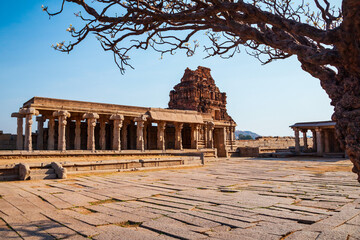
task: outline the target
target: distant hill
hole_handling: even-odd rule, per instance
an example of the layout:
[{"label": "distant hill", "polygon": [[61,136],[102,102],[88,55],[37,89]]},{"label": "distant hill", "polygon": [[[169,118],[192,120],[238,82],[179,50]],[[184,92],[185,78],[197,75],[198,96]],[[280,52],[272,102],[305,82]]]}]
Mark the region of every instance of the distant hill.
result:
[{"label": "distant hill", "polygon": [[235,138],[238,139],[240,134],[244,136],[251,136],[252,139],[256,139],[254,138],[261,136],[253,132],[249,131],[244,131],[236,130],[235,133]]}]

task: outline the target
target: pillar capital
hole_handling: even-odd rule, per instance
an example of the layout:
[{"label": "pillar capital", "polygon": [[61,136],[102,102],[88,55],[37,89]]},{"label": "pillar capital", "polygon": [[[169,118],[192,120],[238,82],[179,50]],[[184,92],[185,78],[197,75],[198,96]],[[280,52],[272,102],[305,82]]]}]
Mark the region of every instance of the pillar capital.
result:
[{"label": "pillar capital", "polygon": [[166,126],[166,122],[162,121],[157,123],[158,124],[158,128],[164,130],[165,130]]},{"label": "pillar capital", "polygon": [[39,115],[39,110],[38,112],[35,108],[29,107],[31,108],[21,108],[19,109],[19,113],[25,115]]},{"label": "pillar capital", "polygon": [[85,119],[99,119],[99,115],[96,113],[86,113],[84,114],[83,114],[82,118]]},{"label": "pillar capital", "polygon": [[53,117],[63,117],[67,118],[71,116],[71,115],[68,111],[64,110],[59,110],[54,112],[53,113]]},{"label": "pillar capital", "polygon": [[196,123],[194,123],[190,125],[192,129],[193,128],[195,130],[199,130],[200,128],[200,124]]},{"label": "pillar capital", "polygon": [[120,114],[113,114],[110,116],[110,120],[122,120],[123,121],[124,120],[124,116]]},{"label": "pillar capital", "polygon": [[133,121],[138,122],[142,122],[140,121],[144,122],[148,120],[146,119],[149,118],[145,115],[142,115],[133,119],[135,120]]},{"label": "pillar capital", "polygon": [[25,116],[25,115],[18,112],[15,112],[11,114],[11,117],[22,118],[26,117]]},{"label": "pillar capital", "polygon": [[315,131],[318,133],[322,131],[321,128],[317,127],[316,129],[315,127]]},{"label": "pillar capital", "polygon": [[206,124],[209,130],[213,130],[215,128],[215,124],[212,122],[206,122]]},{"label": "pillar capital", "polygon": [[176,126],[174,127],[180,130],[182,130],[183,126],[183,123],[179,122],[175,122],[174,125]]}]

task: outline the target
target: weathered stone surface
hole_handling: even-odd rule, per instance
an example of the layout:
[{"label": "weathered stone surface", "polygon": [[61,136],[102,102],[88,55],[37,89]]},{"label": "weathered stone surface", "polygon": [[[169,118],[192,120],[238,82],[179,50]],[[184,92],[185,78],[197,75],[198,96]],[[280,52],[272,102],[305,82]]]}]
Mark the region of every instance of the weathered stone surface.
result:
[{"label": "weathered stone surface", "polygon": [[28,164],[24,163],[20,163],[19,166],[19,179],[22,180],[27,180],[29,178],[30,174],[30,168]]},{"label": "weathered stone surface", "polygon": [[56,162],[52,162],[51,165],[53,169],[54,169],[56,174],[59,179],[66,179],[67,177],[67,170],[64,168],[63,168],[61,164]]},{"label": "weathered stone surface", "polygon": [[[331,169],[337,166],[350,166],[349,162],[328,159],[324,161],[309,160],[305,161],[292,161],[288,159],[234,159],[208,163],[202,168],[139,172],[124,174],[81,176],[71,179],[39,181],[0,182],[0,239],[16,238],[18,232],[23,239],[84,239],[88,237],[95,239],[133,239],[263,239],[346,239],[353,240],[359,238],[360,192],[356,179],[351,179],[352,173]],[[312,173],[310,169],[328,167],[332,172],[325,172],[321,175]]]},{"label": "weathered stone surface", "polygon": [[206,113],[210,113],[214,119],[221,120],[233,121],[231,117],[228,115],[226,107],[226,93],[220,91],[210,73],[211,70],[208,68],[199,66],[194,72],[188,68],[185,71],[180,83],[176,85],[170,93],[170,100],[168,105],[170,109],[193,110],[200,112]]}]

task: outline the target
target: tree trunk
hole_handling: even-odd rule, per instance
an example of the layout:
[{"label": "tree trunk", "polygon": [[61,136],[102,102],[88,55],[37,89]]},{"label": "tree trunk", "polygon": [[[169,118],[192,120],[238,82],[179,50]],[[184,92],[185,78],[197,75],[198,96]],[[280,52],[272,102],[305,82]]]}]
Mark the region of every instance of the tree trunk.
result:
[{"label": "tree trunk", "polygon": [[356,76],[346,76],[341,79],[342,86],[335,86],[339,89],[343,89],[343,93],[341,94],[341,98],[332,102],[335,107],[335,111],[332,117],[333,120],[336,121],[336,134],[339,141],[342,147],[346,149],[346,152],[354,166],[352,171],[358,175],[358,180],[360,183],[360,78]]},{"label": "tree trunk", "polygon": [[353,167],[352,171],[358,175],[358,180],[360,183],[360,75],[356,73],[350,73],[346,68],[337,68],[338,72],[337,73],[331,69],[321,66],[311,64],[298,58],[302,64],[302,68],[316,78],[320,79],[321,86],[327,93],[330,99],[332,100],[330,104],[334,106],[334,113],[331,120],[336,121],[336,136],[342,147],[346,152],[354,166]]}]

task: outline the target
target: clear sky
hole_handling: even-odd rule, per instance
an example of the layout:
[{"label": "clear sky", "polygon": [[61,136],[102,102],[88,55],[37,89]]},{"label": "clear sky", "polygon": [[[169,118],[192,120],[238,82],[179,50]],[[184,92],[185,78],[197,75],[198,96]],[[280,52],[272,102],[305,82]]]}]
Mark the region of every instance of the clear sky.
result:
[{"label": "clear sky", "polygon": [[288,126],[296,122],[330,120],[333,108],[330,104],[330,100],[320,85],[319,81],[302,70],[295,57],[286,60],[282,60],[263,66],[255,59],[243,52],[228,60],[217,58],[203,59],[205,55],[201,48],[194,57],[187,57],[183,51],[173,56],[167,55],[161,61],[158,53],[151,51],[138,51],[133,54],[131,62],[136,70],[129,69],[122,76],[113,60],[112,54],[104,52],[93,35],[70,54],[60,53],[49,47],[55,43],[70,39],[66,30],[70,24],[76,25],[72,4],[66,4],[65,13],[50,19],[41,9],[42,3],[52,9],[58,9],[61,1],[20,0],[15,3],[11,1],[2,1],[0,11],[0,80],[1,86],[0,103],[0,129],[7,133],[16,133],[16,120],[10,117],[11,113],[17,111],[24,102],[35,96],[150,107],[159,107],[166,108],[169,100],[169,92],[180,80],[186,68],[195,69],[200,65],[211,68],[213,77],[220,90],[227,93],[227,108],[229,113],[238,124],[237,129],[252,131],[264,136],[283,136],[294,135]]}]

